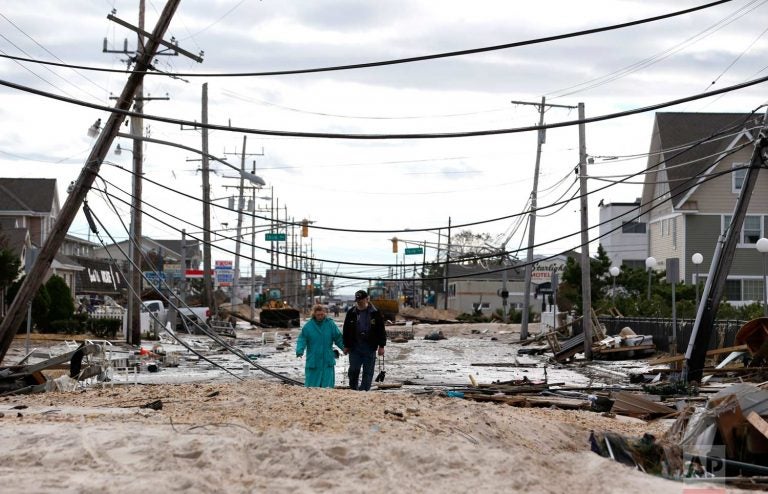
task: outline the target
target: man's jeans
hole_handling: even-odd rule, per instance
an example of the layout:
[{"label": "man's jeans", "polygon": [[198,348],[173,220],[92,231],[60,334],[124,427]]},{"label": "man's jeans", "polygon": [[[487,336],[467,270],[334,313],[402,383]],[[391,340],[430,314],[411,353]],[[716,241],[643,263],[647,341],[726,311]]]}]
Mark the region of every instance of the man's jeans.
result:
[{"label": "man's jeans", "polygon": [[[349,352],[349,368],[348,373],[350,388],[354,390],[369,391],[372,383],[376,360],[376,347],[372,348],[366,343],[361,343]],[[358,382],[362,366],[362,379]]]}]

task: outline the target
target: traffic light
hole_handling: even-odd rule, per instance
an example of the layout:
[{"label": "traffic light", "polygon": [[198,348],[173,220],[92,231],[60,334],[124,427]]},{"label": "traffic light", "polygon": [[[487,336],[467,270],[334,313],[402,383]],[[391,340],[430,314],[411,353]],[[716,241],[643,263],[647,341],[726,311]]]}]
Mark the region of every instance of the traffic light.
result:
[{"label": "traffic light", "polygon": [[309,223],[307,219],[303,219],[305,220],[302,220],[302,237],[308,237],[308,231]]},{"label": "traffic light", "polygon": [[394,237],[391,239],[392,243],[392,252],[394,253],[398,253],[398,241],[397,237]]}]

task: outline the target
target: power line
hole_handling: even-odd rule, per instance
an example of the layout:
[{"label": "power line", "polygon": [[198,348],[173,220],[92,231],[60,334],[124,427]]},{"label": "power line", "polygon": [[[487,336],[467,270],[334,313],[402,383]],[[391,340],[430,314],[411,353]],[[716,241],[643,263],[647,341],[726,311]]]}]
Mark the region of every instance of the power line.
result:
[{"label": "power line", "polygon": [[[283,75],[292,75],[358,69],[401,64],[468,55],[508,49],[577,37],[625,28],[688,14],[730,2],[733,0],[720,0],[682,10],[660,15],[612,25],[522,41],[484,47],[411,57],[374,62],[302,69],[259,72],[237,73],[177,73],[169,75],[188,77],[253,77]],[[101,69],[78,66],[72,67],[88,70],[113,71],[112,69]],[[30,62],[43,63],[35,60],[25,60]],[[49,62],[44,62],[53,65],[59,65]],[[153,74],[151,71],[146,74]]]},{"label": "power line", "polygon": [[415,139],[436,139],[474,137],[519,133],[591,123],[614,119],[648,112],[753,86],[768,81],[768,76],[726,87],[707,93],[701,93],[656,104],[629,110],[576,120],[514,128],[490,129],[464,132],[444,133],[380,134],[360,134],[309,132],[258,129],[210,124],[204,124],[196,122],[125,110],[87,102],[50,93],[0,79],[0,85],[51,99],[112,113],[179,125],[184,125],[222,131],[261,135],[330,139],[372,140]]}]

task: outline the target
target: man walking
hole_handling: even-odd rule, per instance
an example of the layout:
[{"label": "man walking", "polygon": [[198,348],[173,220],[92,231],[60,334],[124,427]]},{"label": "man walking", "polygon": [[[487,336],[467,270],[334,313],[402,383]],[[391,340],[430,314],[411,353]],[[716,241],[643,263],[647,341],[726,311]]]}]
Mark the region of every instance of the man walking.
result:
[{"label": "man walking", "polygon": [[[349,367],[348,374],[351,389],[365,391],[370,390],[376,363],[376,355],[383,356],[387,338],[383,316],[379,310],[369,302],[368,293],[364,290],[360,290],[355,293],[356,305],[347,311],[343,325],[343,336],[345,351],[349,356]],[[362,367],[362,378],[359,377]]]}]

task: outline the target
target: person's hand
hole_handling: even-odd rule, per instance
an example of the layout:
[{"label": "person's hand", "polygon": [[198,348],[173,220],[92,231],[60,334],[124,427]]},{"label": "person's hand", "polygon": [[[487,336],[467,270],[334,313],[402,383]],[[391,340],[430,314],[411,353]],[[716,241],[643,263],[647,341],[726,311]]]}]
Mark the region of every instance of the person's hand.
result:
[{"label": "person's hand", "polygon": [[344,355],[348,355],[349,353],[349,349],[346,347],[343,348],[343,353]]},{"label": "person's hand", "polygon": [[377,352],[379,356],[384,356],[385,351],[384,348],[385,347],[379,347]]}]

